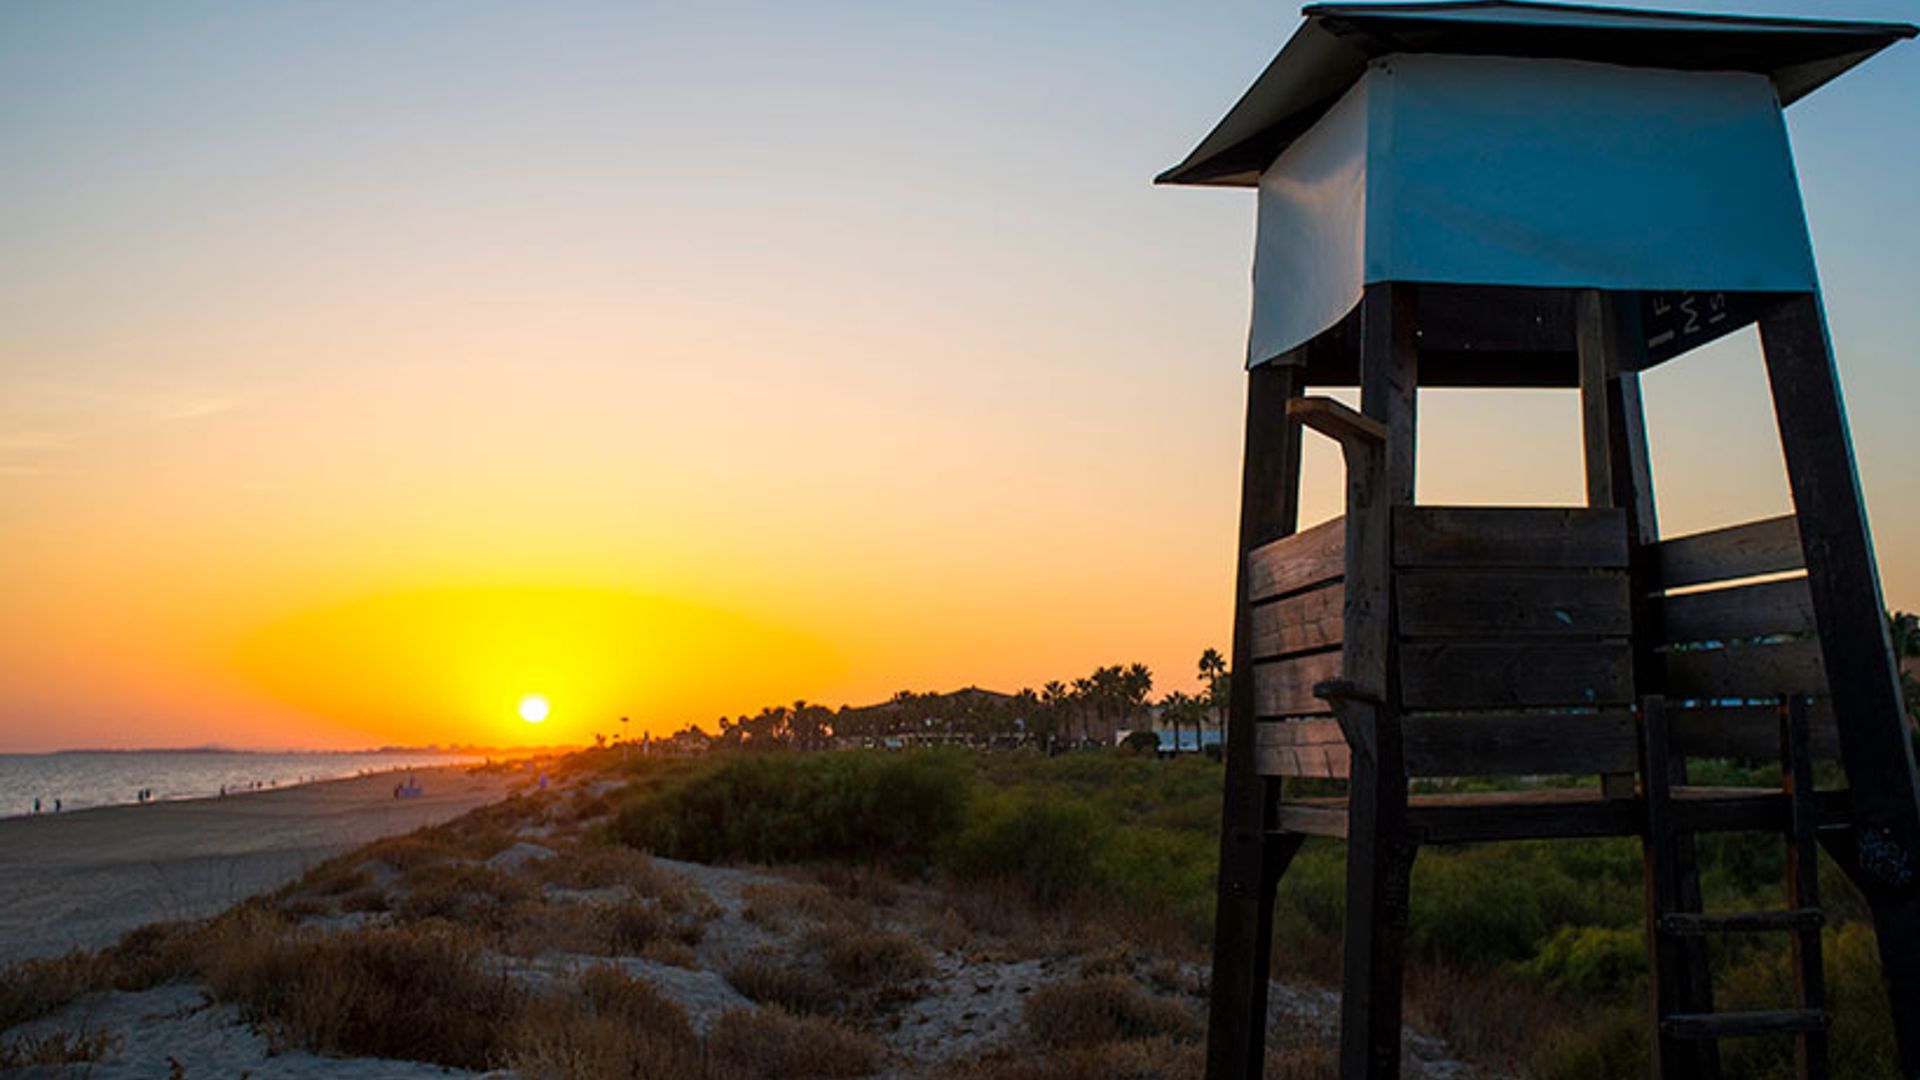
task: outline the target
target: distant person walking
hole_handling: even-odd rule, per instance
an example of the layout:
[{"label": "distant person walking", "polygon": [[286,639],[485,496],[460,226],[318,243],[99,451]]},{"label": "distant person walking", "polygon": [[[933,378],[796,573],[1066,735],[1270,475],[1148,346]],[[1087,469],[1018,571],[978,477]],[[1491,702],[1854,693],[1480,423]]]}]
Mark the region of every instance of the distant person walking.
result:
[{"label": "distant person walking", "polygon": [[42,798],[36,797],[33,803],[33,813],[37,815],[42,812]]}]

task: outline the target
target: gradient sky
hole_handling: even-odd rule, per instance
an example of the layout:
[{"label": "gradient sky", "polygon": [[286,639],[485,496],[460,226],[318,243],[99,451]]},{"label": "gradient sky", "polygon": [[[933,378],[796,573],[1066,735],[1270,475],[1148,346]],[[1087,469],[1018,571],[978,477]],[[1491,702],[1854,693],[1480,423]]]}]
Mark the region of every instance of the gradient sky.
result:
[{"label": "gradient sky", "polygon": [[[974,683],[1011,690],[1111,662],[1145,660],[1166,687],[1189,687],[1199,649],[1228,642],[1254,200],[1248,192],[1152,188],[1249,83],[1298,22],[1294,5],[1093,3],[15,3],[0,8],[0,750],[219,743],[255,747],[580,740],[626,716],[654,732],[799,697],[834,703]],[[1920,46],[1906,44],[1789,110],[1890,604],[1920,607],[1920,485],[1912,461],[1920,331]],[[1656,371],[1646,380],[1663,526],[1676,533],[1785,511],[1790,504],[1751,333]],[[1577,406],[1570,392],[1424,392],[1419,498],[1432,502],[1578,501]],[[1913,19],[1912,3],[1748,4],[1768,13]],[[1308,518],[1332,513],[1340,472],[1327,452],[1309,459]],[[553,700],[553,719],[534,729],[513,714],[531,691]]]}]

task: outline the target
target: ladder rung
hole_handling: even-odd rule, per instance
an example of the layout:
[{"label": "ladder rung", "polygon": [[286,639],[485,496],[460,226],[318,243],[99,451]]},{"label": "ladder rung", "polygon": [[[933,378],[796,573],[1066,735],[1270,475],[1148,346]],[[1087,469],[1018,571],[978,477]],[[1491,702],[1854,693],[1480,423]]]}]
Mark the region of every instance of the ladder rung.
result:
[{"label": "ladder rung", "polygon": [[1692,1014],[1673,1014],[1661,1019],[1661,1031],[1672,1037],[1706,1039],[1788,1032],[1809,1032],[1825,1030],[1830,1020],[1822,1010],[1788,1009],[1764,1011]]},{"label": "ladder rung", "polygon": [[1691,937],[1719,933],[1748,933],[1816,929],[1824,925],[1824,915],[1818,908],[1799,908],[1787,910],[1703,914],[1699,913],[1672,913],[1660,916],[1656,925],[1660,932],[1673,936]]}]

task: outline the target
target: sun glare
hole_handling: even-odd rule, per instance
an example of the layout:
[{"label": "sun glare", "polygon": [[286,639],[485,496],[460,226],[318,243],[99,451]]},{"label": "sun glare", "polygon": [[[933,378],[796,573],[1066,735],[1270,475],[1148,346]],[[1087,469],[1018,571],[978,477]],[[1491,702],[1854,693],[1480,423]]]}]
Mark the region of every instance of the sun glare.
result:
[{"label": "sun glare", "polygon": [[544,696],[536,694],[531,694],[522,698],[518,705],[519,716],[528,723],[539,724],[547,718],[549,711],[549,704]]}]

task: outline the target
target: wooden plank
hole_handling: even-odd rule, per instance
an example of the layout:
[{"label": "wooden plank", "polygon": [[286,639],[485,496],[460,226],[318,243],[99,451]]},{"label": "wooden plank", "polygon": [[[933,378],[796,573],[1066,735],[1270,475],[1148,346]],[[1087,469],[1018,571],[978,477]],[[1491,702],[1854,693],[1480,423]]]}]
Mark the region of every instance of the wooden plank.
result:
[{"label": "wooden plank", "polygon": [[1758,699],[1790,694],[1803,694],[1824,697],[1828,693],[1821,650],[1817,640],[1803,639],[1771,644],[1748,644],[1668,652],[1663,654],[1666,694],[1673,699]]},{"label": "wooden plank", "polygon": [[1256,602],[1318,586],[1339,578],[1344,571],[1345,519],[1336,518],[1299,533],[1259,546],[1248,556],[1247,571],[1249,600]]},{"label": "wooden plank", "polygon": [[1397,614],[1402,639],[1424,637],[1625,636],[1632,632],[1629,582],[1624,572],[1546,571],[1405,571],[1397,576]]},{"label": "wooden plank", "polygon": [[1796,517],[1791,514],[1665,540],[1656,547],[1660,585],[1668,589],[1801,569],[1804,564]]},{"label": "wooden plank", "polygon": [[1262,662],[1253,664],[1255,710],[1257,717],[1268,718],[1329,713],[1329,703],[1313,694],[1317,683],[1339,678],[1342,672],[1342,653],[1333,651]]},{"label": "wooden plank", "polygon": [[1320,650],[1341,644],[1343,629],[1344,588],[1337,583],[1256,606],[1252,609],[1253,654],[1257,661],[1299,652]]},{"label": "wooden plank", "polygon": [[1604,508],[1460,507],[1396,506],[1394,528],[1394,561],[1400,567],[1463,568],[1538,568],[1561,567],[1624,569],[1629,564],[1627,521],[1624,510]]},{"label": "wooden plank", "polygon": [[1615,507],[1614,459],[1609,442],[1610,430],[1608,384],[1616,366],[1609,339],[1603,293],[1595,289],[1582,289],[1574,296],[1574,334],[1579,374],[1583,440],[1583,454],[1588,507]]},{"label": "wooden plank", "polygon": [[[1777,709],[1775,705],[1684,707],[1672,701],[1668,702],[1674,754],[1690,757],[1729,758],[1762,761],[1777,760],[1780,750]],[[1839,758],[1838,735],[1830,700],[1815,698],[1809,710],[1809,734],[1813,756],[1825,761]]]},{"label": "wooden plank", "polygon": [[1676,1014],[1665,1017],[1660,1024],[1663,1033],[1675,1038],[1699,1039],[1728,1038],[1777,1033],[1825,1031],[1829,1021],[1823,1011],[1807,1009],[1779,1010],[1699,1014]]},{"label": "wooden plank", "polygon": [[1716,641],[1720,642],[1773,635],[1795,635],[1812,633],[1816,625],[1809,584],[1804,577],[1740,585],[1721,589],[1662,597],[1655,601],[1664,644]]},{"label": "wooden plank", "polygon": [[1403,702],[1407,708],[1424,710],[1511,709],[1563,706],[1599,706],[1627,704],[1632,700],[1631,651],[1626,640],[1607,640],[1572,643],[1528,643],[1408,642],[1401,647],[1400,673]]},{"label": "wooden plank", "polygon": [[1410,777],[1473,776],[1504,776],[1631,771],[1637,767],[1636,727],[1629,709],[1579,714],[1500,713],[1456,715],[1410,715],[1402,723],[1403,747]]},{"label": "wooden plank", "polygon": [[1261,723],[1258,744],[1259,769],[1263,775],[1324,778],[1342,778],[1348,775],[1350,767],[1350,751],[1337,723],[1331,720],[1294,720]]},{"label": "wooden plank", "polygon": [[[1319,803],[1280,802],[1275,811],[1275,828],[1276,832],[1345,839],[1348,834],[1348,810],[1343,800],[1337,804]],[[1230,1074],[1237,1077],[1247,1074]]]}]

